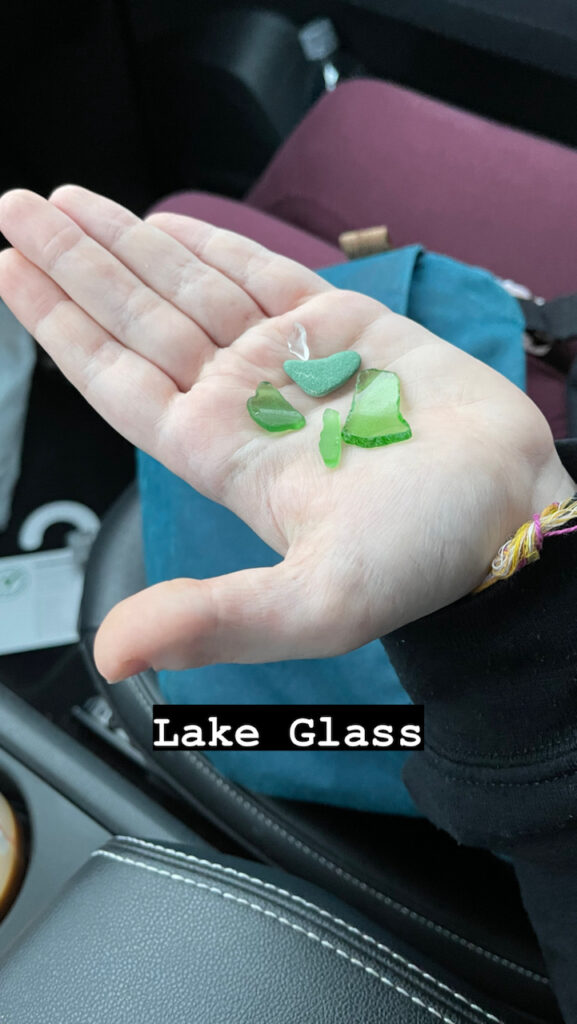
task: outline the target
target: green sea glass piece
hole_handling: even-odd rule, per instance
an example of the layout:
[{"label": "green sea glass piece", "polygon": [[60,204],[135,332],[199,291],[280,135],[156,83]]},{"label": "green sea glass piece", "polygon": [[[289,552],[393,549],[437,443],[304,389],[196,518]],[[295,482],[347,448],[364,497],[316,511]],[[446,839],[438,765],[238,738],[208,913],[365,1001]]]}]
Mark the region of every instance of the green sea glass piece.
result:
[{"label": "green sea glass piece", "polygon": [[398,376],[393,372],[376,369],[367,369],[360,372],[357,378],[353,401],[342,431],[342,437],[345,443],[367,448],[382,446],[408,439],[412,436],[411,428],[400,412],[400,384]]},{"label": "green sea glass piece", "polygon": [[326,466],[330,468],[334,468],[338,466],[340,461],[342,446],[340,416],[337,410],[326,408],[323,414],[323,426],[320,437],[319,444],[320,453]]},{"label": "green sea glass piece", "polygon": [[302,360],[286,360],[283,364],[283,368],[290,378],[307,394],[314,397],[320,397],[330,393],[340,387],[358,370],[361,361],[360,356],[357,352],[349,351],[337,352],[325,358]]},{"label": "green sea glass piece", "polygon": [[257,388],[256,394],[247,400],[247,407],[250,415],[257,424],[267,431],[276,432],[300,429],[305,426],[305,417],[288,402],[279,391],[270,382],[261,382]]}]

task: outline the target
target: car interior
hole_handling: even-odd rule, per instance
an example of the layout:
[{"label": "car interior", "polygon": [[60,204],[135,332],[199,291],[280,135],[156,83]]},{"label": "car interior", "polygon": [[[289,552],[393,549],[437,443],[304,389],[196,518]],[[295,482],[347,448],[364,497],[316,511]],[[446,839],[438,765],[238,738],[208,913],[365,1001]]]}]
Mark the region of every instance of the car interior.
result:
[{"label": "car interior", "polygon": [[[425,819],[356,811],[253,793],[225,777],[202,753],[151,749],[152,708],[164,701],[152,669],[112,687],[98,674],[93,655],[95,633],[113,605],[147,585],[134,449],[93,411],[39,348],[27,406],[20,470],[6,527],[0,534],[0,1024],[175,1022],[426,1022],[552,1024],[562,1020],[510,863],[485,851],[460,845]],[[570,175],[577,170],[577,8],[568,0],[266,0],[264,5],[201,0],[109,0],[42,7],[23,1],[4,13],[2,191],[21,186],[47,195],[60,184],[74,182],[113,198],[141,216],[153,209],[177,210],[240,231],[316,269],[348,258],[338,241],[343,232],[387,224],[392,246],[415,243],[485,267],[548,299],[574,290],[577,248],[569,214],[554,197],[564,193],[577,216]],[[56,577],[40,600],[74,611],[73,631],[35,619],[26,640],[15,641],[7,608],[17,560],[65,552],[74,563],[79,593],[62,594],[69,577]],[[574,422],[566,397],[571,345],[560,351],[545,345],[528,350],[528,387],[560,439]],[[361,189],[363,169],[372,163],[375,139],[391,167],[388,192],[382,200]],[[452,209],[443,207],[435,182],[469,166]],[[409,187],[405,163],[416,169]]]}]

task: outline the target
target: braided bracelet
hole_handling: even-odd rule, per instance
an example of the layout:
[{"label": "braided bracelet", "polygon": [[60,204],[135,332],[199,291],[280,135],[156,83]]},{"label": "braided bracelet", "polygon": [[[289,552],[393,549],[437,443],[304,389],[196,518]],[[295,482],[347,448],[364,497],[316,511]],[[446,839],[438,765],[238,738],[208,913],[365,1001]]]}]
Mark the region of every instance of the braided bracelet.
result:
[{"label": "braided bracelet", "polygon": [[563,502],[550,504],[539,514],[535,514],[530,521],[523,524],[509,540],[502,545],[492,562],[490,572],[480,585],[473,590],[473,594],[479,593],[501,580],[507,579],[528,564],[539,559],[545,537],[562,535],[577,532],[577,526],[564,529],[560,528],[573,519],[577,518],[577,494]]}]

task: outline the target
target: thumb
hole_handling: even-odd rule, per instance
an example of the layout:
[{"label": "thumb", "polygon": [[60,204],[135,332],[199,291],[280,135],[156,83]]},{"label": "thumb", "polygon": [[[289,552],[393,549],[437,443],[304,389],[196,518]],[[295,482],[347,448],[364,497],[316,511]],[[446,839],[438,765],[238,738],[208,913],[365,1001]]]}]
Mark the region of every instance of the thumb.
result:
[{"label": "thumb", "polygon": [[334,623],[328,621],[330,601],[324,601],[308,575],[297,573],[284,561],[273,567],[253,569],[204,580],[178,579],[157,584],[123,601],[112,609],[99,629],[95,644],[95,660],[100,673],[110,682],[116,682],[149,668],[177,670],[215,663],[253,663],[322,656],[331,653],[335,638]]}]

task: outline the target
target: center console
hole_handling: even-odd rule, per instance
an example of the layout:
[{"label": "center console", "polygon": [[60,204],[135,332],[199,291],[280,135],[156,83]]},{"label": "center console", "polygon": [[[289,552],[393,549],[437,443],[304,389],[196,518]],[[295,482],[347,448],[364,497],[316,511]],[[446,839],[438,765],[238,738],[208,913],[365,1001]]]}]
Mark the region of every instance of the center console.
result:
[{"label": "center console", "polygon": [[149,796],[33,709],[9,690],[0,685],[0,958],[6,952],[18,935],[54,901],[62,888],[93,852],[118,833],[183,843],[201,853],[212,852],[212,848],[187,825],[162,807],[157,795]]}]

